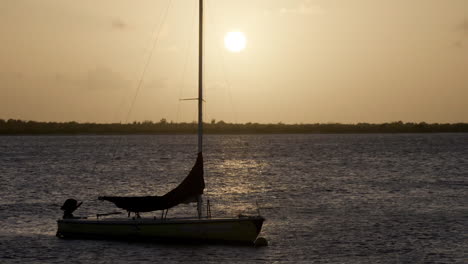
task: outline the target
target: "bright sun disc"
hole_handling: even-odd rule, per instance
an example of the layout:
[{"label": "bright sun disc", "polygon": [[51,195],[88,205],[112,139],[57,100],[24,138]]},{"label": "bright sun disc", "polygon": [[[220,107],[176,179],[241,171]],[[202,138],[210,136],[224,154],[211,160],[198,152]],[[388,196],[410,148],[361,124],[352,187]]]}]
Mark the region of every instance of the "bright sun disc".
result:
[{"label": "bright sun disc", "polygon": [[239,52],[243,50],[246,46],[246,40],[245,35],[241,32],[228,32],[225,36],[224,40],[225,44],[225,46],[229,51],[234,52]]}]

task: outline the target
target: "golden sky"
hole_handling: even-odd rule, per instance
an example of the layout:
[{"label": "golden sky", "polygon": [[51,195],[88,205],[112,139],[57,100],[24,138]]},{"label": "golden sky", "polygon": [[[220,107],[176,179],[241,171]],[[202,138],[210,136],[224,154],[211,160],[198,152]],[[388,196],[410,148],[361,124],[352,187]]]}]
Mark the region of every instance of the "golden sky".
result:
[{"label": "golden sky", "polygon": [[[343,123],[404,121],[409,122],[468,122],[468,0],[462,0],[250,0],[206,0],[205,120],[217,119],[230,122],[289,123],[339,122]],[[44,121],[115,122],[168,119],[178,122],[196,120],[196,103],[178,99],[196,97],[197,57],[197,0],[0,0],[0,118],[9,118]],[[224,35],[231,31],[242,31],[247,39],[246,49],[237,53],[229,52],[224,46]],[[138,93],[137,85],[151,49],[153,53]]]}]

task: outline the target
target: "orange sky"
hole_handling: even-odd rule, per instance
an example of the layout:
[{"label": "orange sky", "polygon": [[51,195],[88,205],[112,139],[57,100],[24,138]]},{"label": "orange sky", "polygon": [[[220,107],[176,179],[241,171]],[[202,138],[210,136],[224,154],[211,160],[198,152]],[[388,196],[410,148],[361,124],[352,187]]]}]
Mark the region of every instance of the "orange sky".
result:
[{"label": "orange sky", "polygon": [[[206,0],[206,61],[205,66],[206,120],[216,119],[230,122],[293,123],[340,122],[344,123],[405,121],[410,122],[468,122],[468,0],[440,0],[358,0],[348,1],[326,0]],[[196,0],[80,0],[0,0],[0,118],[9,118],[45,121],[115,122],[169,119],[178,122],[196,120],[196,103],[178,99],[196,97],[197,52],[196,31]],[[226,33],[234,30],[243,32],[247,38],[247,48],[239,53],[231,53],[224,48],[223,40]],[[156,34],[158,39],[140,90],[137,94],[136,87]],[[130,106],[136,94],[135,105]]]}]

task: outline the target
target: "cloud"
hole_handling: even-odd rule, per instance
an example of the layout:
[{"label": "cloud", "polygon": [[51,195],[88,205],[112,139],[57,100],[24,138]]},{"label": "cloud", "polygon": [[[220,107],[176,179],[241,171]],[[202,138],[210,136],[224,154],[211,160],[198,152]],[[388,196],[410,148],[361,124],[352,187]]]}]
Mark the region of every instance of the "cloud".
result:
[{"label": "cloud", "polygon": [[113,26],[111,27],[117,30],[123,30],[127,28],[128,26],[122,19],[118,18],[117,18],[113,20],[111,25]]},{"label": "cloud", "polygon": [[296,6],[291,8],[282,8],[280,9],[280,13],[281,15],[290,14],[309,15],[318,14],[322,14],[324,11],[322,7],[312,4],[312,0],[302,0],[299,5]]},{"label": "cloud", "polygon": [[461,22],[456,26],[456,30],[461,34],[460,38],[456,41],[454,42],[454,46],[458,48],[461,48],[465,46],[465,38],[468,38],[468,19],[465,19],[465,20]]},{"label": "cloud", "polygon": [[468,19],[465,19],[464,21],[460,23],[457,27],[458,30],[462,32],[462,34],[467,35],[468,37]]}]

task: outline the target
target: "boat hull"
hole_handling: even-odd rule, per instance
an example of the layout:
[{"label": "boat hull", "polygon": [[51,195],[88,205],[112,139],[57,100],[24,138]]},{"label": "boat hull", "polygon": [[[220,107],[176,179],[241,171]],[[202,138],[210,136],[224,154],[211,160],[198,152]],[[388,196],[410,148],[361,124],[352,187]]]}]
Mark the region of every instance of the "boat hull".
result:
[{"label": "boat hull", "polygon": [[57,221],[58,227],[57,236],[62,238],[109,239],[140,240],[150,240],[187,243],[195,241],[200,242],[227,242],[248,244],[252,244],[260,232],[265,218],[258,216],[256,217],[228,218],[206,219],[167,219],[163,220],[157,219],[97,219],[93,220],[87,219],[62,219]]}]

